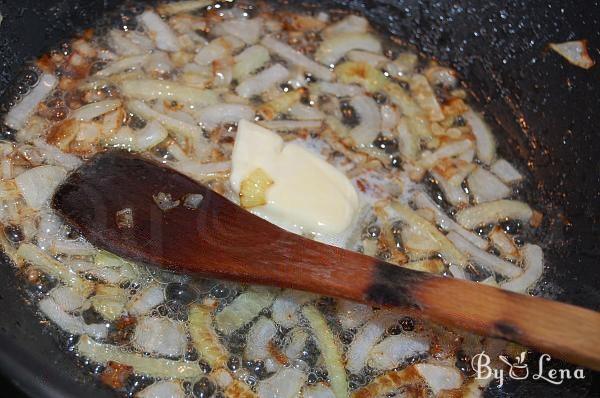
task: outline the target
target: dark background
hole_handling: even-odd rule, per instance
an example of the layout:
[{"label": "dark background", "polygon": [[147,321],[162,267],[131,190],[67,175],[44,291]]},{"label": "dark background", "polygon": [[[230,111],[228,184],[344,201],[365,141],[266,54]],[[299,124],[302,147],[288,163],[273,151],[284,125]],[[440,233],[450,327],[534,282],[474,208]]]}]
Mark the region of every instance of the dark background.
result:
[{"label": "dark background", "polygon": [[[530,175],[527,200],[545,212],[544,234],[533,238],[544,243],[548,268],[540,290],[542,294],[554,293],[559,300],[598,310],[600,306],[600,161],[600,65],[586,71],[571,65],[547,48],[548,43],[587,38],[592,58],[600,63],[600,5],[599,1],[523,0],[491,1],[471,0],[437,1],[395,0],[311,1],[314,6],[348,7],[363,12],[380,28],[388,30],[425,53],[455,67],[469,86],[503,144],[501,150],[504,155],[521,160],[521,165]],[[32,396],[107,397],[113,395],[94,384],[57,345],[54,339],[40,328],[38,320],[25,306],[14,273],[5,263],[0,268],[0,371],[19,380]],[[0,93],[4,91],[23,63],[73,34],[78,27],[90,26],[102,12],[120,2],[113,0],[0,0],[0,12],[6,17],[0,26]],[[542,382],[521,382],[510,385],[501,391],[490,389],[490,395],[525,397],[600,397],[598,374],[589,372],[585,382],[576,382],[554,387]]]},{"label": "dark background", "polygon": [[0,375],[0,391],[4,397],[21,398],[27,398],[27,396],[19,389],[14,385],[12,381],[11,381],[5,377]]}]

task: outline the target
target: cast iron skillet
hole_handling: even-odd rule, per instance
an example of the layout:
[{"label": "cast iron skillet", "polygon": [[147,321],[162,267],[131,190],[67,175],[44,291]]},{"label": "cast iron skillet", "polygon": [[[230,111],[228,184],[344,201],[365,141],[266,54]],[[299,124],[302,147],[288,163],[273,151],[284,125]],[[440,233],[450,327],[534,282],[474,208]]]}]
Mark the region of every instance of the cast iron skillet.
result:
[{"label": "cast iron skillet", "polygon": [[[586,71],[571,65],[554,53],[547,51],[547,43],[584,38],[588,40],[591,56],[600,62],[600,5],[598,1],[580,0],[565,2],[558,0],[510,0],[501,2],[470,0],[442,1],[390,0],[340,1],[306,1],[307,6],[357,10],[368,16],[375,25],[396,35],[425,53],[455,67],[465,80],[487,114],[489,121],[503,137],[502,154],[510,158],[517,156],[531,173],[528,202],[539,204],[546,214],[543,236],[535,237],[546,244],[545,253],[549,266],[540,289],[542,294],[558,291],[559,300],[594,309],[600,310],[600,273],[597,266],[600,255],[600,136],[600,65]],[[91,378],[39,323],[18,288],[19,283],[5,258],[0,268],[0,370],[31,397],[109,397],[114,395]],[[23,63],[50,49],[82,28],[91,26],[100,15],[111,15],[123,0],[7,0],[0,2],[0,11],[4,17],[0,30],[0,92],[10,93],[10,87]],[[500,389],[492,386],[485,395],[530,397],[553,396],[571,397],[598,396],[600,385],[598,374],[586,370],[586,380],[568,381],[557,387],[540,380],[512,382]],[[566,365],[554,362],[547,366],[558,368]],[[4,137],[10,138],[11,132],[3,131]]]}]

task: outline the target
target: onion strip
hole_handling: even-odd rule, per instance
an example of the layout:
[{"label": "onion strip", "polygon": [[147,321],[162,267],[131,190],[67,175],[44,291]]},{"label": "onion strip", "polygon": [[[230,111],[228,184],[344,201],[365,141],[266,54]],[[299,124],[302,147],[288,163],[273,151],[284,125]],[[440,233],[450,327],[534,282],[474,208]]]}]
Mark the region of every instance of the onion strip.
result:
[{"label": "onion strip", "polygon": [[538,245],[526,244],[521,251],[525,268],[525,271],[519,276],[507,282],[501,284],[500,288],[511,291],[524,293],[542,276],[543,270],[543,254],[542,250]]},{"label": "onion strip", "polygon": [[450,241],[460,250],[470,256],[471,260],[477,264],[485,268],[490,269],[497,273],[511,278],[520,275],[522,272],[521,268],[513,264],[480,249],[470,243],[455,232],[450,232],[447,236]]},{"label": "onion strip", "polygon": [[439,252],[446,261],[450,263],[465,266],[467,263],[467,259],[465,255],[455,248],[445,235],[441,233],[438,229],[407,206],[397,201],[392,201],[392,207],[397,213],[401,221],[420,231],[425,235],[437,243],[439,247]]},{"label": "onion strip", "polygon": [[204,8],[215,3],[211,0],[184,0],[182,1],[172,2],[161,4],[157,7],[157,11],[162,15],[173,15],[175,14],[192,12],[202,8]]},{"label": "onion strip", "polygon": [[212,91],[187,86],[174,82],[162,80],[155,80],[145,79],[143,80],[136,80],[124,81],[120,87],[122,94],[131,98],[144,100],[148,101],[158,99],[168,101],[176,101],[179,103],[196,107],[204,107],[218,103],[218,96]]},{"label": "onion strip", "polygon": [[38,105],[43,101],[58,84],[58,80],[54,75],[45,73],[40,78],[38,84],[17,104],[11,108],[4,118],[4,123],[11,128],[19,130],[24,127],[25,123],[31,114],[36,110]]},{"label": "onion strip", "polygon": [[466,229],[473,229],[478,226],[494,223],[511,219],[527,222],[531,219],[533,212],[529,205],[520,201],[510,200],[498,200],[481,204],[458,211],[456,215],[456,221]]},{"label": "onion strip", "polygon": [[310,59],[301,53],[284,43],[277,40],[271,36],[267,36],[261,41],[262,45],[288,62],[304,69],[320,79],[327,81],[331,81],[333,78],[333,72],[327,68]]},{"label": "onion strip", "polygon": [[79,340],[76,346],[76,350],[80,355],[89,359],[93,362],[103,364],[111,361],[132,367],[136,373],[143,374],[153,377],[162,378],[177,378],[190,380],[195,379],[201,376],[203,372],[197,362],[192,362],[153,358],[129,352],[112,345],[99,343],[93,340],[87,335],[82,335]]},{"label": "onion strip", "polygon": [[185,138],[195,139],[199,139],[202,141],[206,141],[208,147],[208,141],[203,137],[202,130],[200,127],[193,125],[163,114],[154,110],[144,103],[140,101],[135,100],[127,102],[127,107],[130,111],[147,120],[156,120],[167,129]]},{"label": "onion strip", "polygon": [[348,394],[348,384],[346,376],[346,372],[343,364],[341,348],[339,343],[330,329],[323,315],[313,306],[308,306],[303,309],[302,313],[309,322],[310,326],[314,333],[326,368],[328,373],[331,386],[336,398],[347,398]]},{"label": "onion strip", "polygon": [[210,308],[200,305],[192,305],[189,314],[189,332],[193,344],[202,359],[205,361],[214,369],[225,368],[229,355],[227,351],[222,345],[212,327],[212,314]]},{"label": "onion strip", "polygon": [[92,292],[94,284],[90,281],[84,279],[79,276],[65,264],[56,260],[31,243],[24,243],[19,246],[16,254],[17,258],[21,259],[36,269],[40,270],[46,274],[56,278],[67,285],[72,287],[82,295],[87,297]]},{"label": "onion strip", "polygon": [[381,53],[382,49],[380,41],[373,35],[366,33],[343,33],[345,34],[336,35],[325,39],[321,43],[315,54],[315,59],[319,62],[328,66],[334,65],[348,52],[352,50],[360,50],[369,51],[375,53]]}]

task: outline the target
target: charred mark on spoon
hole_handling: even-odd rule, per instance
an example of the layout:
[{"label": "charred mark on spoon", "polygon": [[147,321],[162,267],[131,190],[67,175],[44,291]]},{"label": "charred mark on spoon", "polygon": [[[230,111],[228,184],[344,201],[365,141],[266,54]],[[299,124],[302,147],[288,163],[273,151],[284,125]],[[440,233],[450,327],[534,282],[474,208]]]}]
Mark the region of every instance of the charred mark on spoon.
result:
[{"label": "charred mark on spoon", "polygon": [[423,282],[432,278],[432,276],[425,273],[416,272],[407,270],[399,266],[381,261],[377,261],[374,267],[374,271],[371,285],[365,293],[365,300],[372,303],[383,306],[395,306],[407,308],[420,309],[422,306],[413,294]]},{"label": "charred mark on spoon", "polygon": [[516,326],[508,321],[502,320],[498,320],[493,324],[492,329],[497,336],[508,340],[515,341],[523,334],[521,330]]}]

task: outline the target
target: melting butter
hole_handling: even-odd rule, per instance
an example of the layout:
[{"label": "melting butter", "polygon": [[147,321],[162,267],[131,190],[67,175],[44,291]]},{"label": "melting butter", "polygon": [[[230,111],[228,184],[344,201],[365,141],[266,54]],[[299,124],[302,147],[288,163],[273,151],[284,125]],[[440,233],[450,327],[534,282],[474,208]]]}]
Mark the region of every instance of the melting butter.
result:
[{"label": "melting butter", "polygon": [[291,142],[286,144],[278,134],[248,121],[240,120],[232,156],[232,169],[230,179],[233,190],[239,194],[242,182],[257,169],[263,170],[273,182],[266,190],[266,205],[250,208],[252,212],[283,228],[299,233],[313,233],[317,235],[328,235],[341,233],[351,225],[359,209],[359,201],[357,193],[352,184],[344,174],[322,159],[296,143]]}]

